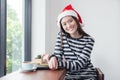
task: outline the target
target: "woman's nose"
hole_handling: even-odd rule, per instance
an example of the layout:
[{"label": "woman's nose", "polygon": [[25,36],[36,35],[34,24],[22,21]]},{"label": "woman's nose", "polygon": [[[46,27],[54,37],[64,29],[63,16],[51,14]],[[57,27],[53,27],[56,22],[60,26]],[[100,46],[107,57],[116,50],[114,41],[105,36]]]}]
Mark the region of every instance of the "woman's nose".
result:
[{"label": "woman's nose", "polygon": [[70,28],[71,24],[69,23],[67,23],[67,27]]}]

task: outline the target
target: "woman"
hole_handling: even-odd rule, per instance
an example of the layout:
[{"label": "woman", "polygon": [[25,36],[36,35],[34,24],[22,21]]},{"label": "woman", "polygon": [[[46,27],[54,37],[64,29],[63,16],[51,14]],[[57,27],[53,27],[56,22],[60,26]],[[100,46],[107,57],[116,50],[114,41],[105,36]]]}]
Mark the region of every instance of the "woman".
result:
[{"label": "woman", "polygon": [[82,20],[79,14],[73,9],[71,5],[69,5],[65,7],[58,17],[58,21],[57,24],[60,28],[61,31],[59,32],[57,36],[56,43],[55,47],[54,54],[50,55],[51,56],[47,55],[43,56],[43,59],[48,61],[49,68],[53,70],[55,70],[59,68],[59,67],[63,67],[67,69],[67,73],[65,79],[66,80],[96,80],[96,72],[91,62],[90,56],[93,48],[94,43],[94,39],[82,29]]}]

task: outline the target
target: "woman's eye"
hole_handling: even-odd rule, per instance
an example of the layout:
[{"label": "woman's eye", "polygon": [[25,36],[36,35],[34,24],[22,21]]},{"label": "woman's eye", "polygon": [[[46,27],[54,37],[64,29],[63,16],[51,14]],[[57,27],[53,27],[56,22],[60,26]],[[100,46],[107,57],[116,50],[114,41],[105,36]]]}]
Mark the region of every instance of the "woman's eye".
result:
[{"label": "woman's eye", "polygon": [[65,23],[61,24],[64,26],[67,24]]},{"label": "woman's eye", "polygon": [[74,20],[69,20],[69,22],[72,22]]}]

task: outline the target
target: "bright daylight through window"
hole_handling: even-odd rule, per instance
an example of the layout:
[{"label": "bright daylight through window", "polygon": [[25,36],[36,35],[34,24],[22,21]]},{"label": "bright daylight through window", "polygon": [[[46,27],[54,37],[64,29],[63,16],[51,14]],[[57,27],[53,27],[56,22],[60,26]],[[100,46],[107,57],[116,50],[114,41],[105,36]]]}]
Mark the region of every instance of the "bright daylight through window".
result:
[{"label": "bright daylight through window", "polygon": [[19,69],[21,66],[21,62],[23,61],[24,47],[24,0],[7,0],[7,20],[6,24],[7,22],[7,27],[5,28],[7,28],[6,32],[7,30],[6,39],[6,49],[7,47],[6,52],[6,72],[7,74]]}]

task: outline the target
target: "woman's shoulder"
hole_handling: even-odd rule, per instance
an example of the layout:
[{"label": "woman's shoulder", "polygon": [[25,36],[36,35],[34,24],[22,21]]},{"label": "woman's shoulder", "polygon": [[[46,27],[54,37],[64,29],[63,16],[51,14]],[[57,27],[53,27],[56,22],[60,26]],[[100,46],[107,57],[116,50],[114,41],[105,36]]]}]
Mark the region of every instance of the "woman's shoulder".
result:
[{"label": "woman's shoulder", "polygon": [[61,37],[59,36],[65,37],[65,33],[61,32],[58,32],[57,36],[58,36]]},{"label": "woman's shoulder", "polygon": [[66,34],[62,32],[58,32],[58,35],[64,35]]},{"label": "woman's shoulder", "polygon": [[87,39],[85,40],[90,41],[95,42],[95,41],[94,37],[90,36],[83,36],[83,39]]},{"label": "woman's shoulder", "polygon": [[60,38],[65,39],[66,39],[66,37],[64,33],[59,32],[57,35],[57,39],[62,39]]}]

